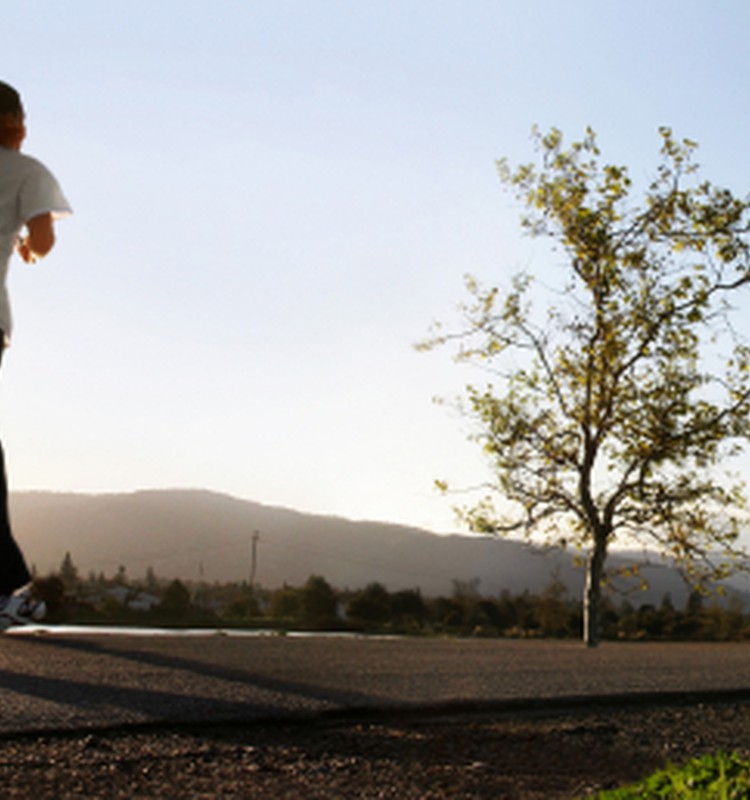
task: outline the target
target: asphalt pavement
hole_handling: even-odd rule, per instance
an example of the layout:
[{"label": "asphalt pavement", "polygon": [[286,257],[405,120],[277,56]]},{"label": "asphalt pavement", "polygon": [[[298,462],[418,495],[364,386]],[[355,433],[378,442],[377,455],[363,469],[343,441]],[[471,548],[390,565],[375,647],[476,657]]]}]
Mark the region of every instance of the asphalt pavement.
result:
[{"label": "asphalt pavement", "polygon": [[593,651],[574,641],[485,639],[397,638],[297,635],[246,635],[236,632],[150,632],[30,627],[6,633],[0,639],[0,733],[8,734],[173,723],[255,721],[335,715],[494,709],[566,703],[590,703],[616,697],[620,703],[644,702],[653,694],[681,696],[698,692],[750,698],[750,644],[658,643],[605,643]]}]

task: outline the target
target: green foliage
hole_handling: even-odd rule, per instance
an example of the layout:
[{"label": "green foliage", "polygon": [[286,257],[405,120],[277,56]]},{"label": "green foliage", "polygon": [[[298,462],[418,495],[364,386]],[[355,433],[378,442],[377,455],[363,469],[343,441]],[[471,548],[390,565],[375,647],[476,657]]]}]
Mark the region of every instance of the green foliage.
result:
[{"label": "green foliage", "polygon": [[33,582],[33,592],[35,597],[45,602],[47,611],[46,618],[53,622],[62,620],[65,603],[66,586],[62,578],[54,575],[43,578],[36,578]]},{"label": "green foliage", "polygon": [[322,576],[314,575],[309,578],[302,591],[301,600],[301,612],[303,623],[307,626],[318,628],[337,626],[337,615],[338,599],[336,593],[327,581]]},{"label": "green foliage", "polygon": [[370,584],[363,590],[355,594],[347,606],[347,615],[354,621],[367,626],[383,626],[391,621],[393,614],[390,594],[382,584],[375,582]]},{"label": "green foliage", "polygon": [[693,760],[683,767],[679,768],[672,766],[659,771],[642,781],[634,785],[597,794],[594,800],[744,800],[750,796],[750,762],[736,754],[719,753],[714,755],[707,755]]},{"label": "green foliage", "polygon": [[[34,591],[47,602],[50,621],[90,624],[233,626],[260,628],[323,630],[350,630],[411,635],[538,637],[579,637],[582,623],[578,602],[570,596],[555,573],[546,588],[538,593],[525,592],[515,596],[506,591],[495,597],[481,595],[478,580],[454,581],[452,596],[423,598],[418,588],[391,592],[377,581],[360,590],[343,592],[333,588],[322,576],[311,576],[302,587],[284,586],[273,591],[243,583],[213,584],[159,578],[150,568],[144,580],[123,585],[121,572],[109,578],[91,573],[86,581],[80,581],[71,592],[57,574],[34,579]],[[637,607],[626,601],[617,608],[609,598],[602,609],[603,633],[607,639],[636,639],[733,641],[750,639],[750,619],[737,598],[725,598],[721,604],[694,591],[679,610],[666,595],[659,606],[644,604]],[[144,588],[152,590],[145,597]]]},{"label": "green foliage", "polygon": [[271,601],[271,617],[282,623],[292,623],[295,621],[300,621],[302,617],[302,603],[303,605],[302,592],[300,589],[286,586],[278,590],[273,593]]},{"label": "green foliage", "polygon": [[[459,341],[458,359],[476,363],[496,376],[496,384],[468,387],[468,413],[478,421],[477,440],[488,457],[494,481],[490,492],[462,513],[474,531],[499,533],[517,531],[574,546],[589,554],[587,599],[592,607],[599,604],[607,550],[615,540],[639,541],[678,561],[696,583],[726,576],[733,563],[744,503],[741,487],[717,476],[718,469],[750,436],[750,347],[736,336],[729,299],[750,281],[749,253],[750,203],[697,178],[693,141],[677,139],[663,127],[660,165],[639,203],[633,197],[633,186],[626,167],[603,163],[594,132],[565,148],[561,132],[535,133],[539,163],[512,168],[504,161],[499,162],[500,177],[526,208],[521,224],[530,235],[547,237],[556,248],[555,269],[545,272],[545,283],[556,289],[555,302],[542,320],[533,310],[533,280],[521,273],[507,287],[483,287],[473,278],[466,281],[471,300],[464,306],[464,329],[452,334],[439,333],[427,346]],[[594,639],[594,620],[586,625]]]},{"label": "green foliage", "polygon": [[71,591],[75,590],[79,583],[79,576],[78,571],[73,562],[70,552],[66,552],[60,567],[58,574],[64,585],[67,590]]},{"label": "green foliage", "polygon": [[191,596],[189,590],[182,581],[175,579],[169,584],[164,593],[160,607],[162,611],[176,618],[182,618],[186,616],[191,606]]},{"label": "green foliage", "polygon": [[415,633],[423,630],[428,620],[428,609],[420,591],[416,589],[399,591],[390,596],[390,604],[392,612],[392,622],[395,630],[400,632]]},{"label": "green foliage", "polygon": [[225,606],[222,616],[231,621],[247,621],[261,617],[261,611],[259,601],[255,593],[252,588],[248,586],[248,588]]}]

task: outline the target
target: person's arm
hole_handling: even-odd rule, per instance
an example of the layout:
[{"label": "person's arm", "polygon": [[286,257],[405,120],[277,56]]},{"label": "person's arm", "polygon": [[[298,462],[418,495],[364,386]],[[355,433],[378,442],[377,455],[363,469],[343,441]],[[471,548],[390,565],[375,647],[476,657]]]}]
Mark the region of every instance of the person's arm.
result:
[{"label": "person's arm", "polygon": [[48,254],[54,246],[55,237],[52,213],[45,213],[34,217],[26,223],[27,233],[26,237],[19,240],[17,247],[18,253],[26,263],[32,263]]}]

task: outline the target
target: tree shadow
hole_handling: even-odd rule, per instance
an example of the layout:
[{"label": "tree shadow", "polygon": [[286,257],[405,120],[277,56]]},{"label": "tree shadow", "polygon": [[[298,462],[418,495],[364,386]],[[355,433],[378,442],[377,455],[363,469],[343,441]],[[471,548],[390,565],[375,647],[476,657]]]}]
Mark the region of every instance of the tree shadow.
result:
[{"label": "tree shadow", "polygon": [[[32,650],[53,650],[133,662],[174,672],[174,676],[164,675],[165,688],[154,685],[143,688],[123,685],[107,677],[104,663],[100,681],[75,677],[75,664],[71,665],[70,676],[48,676],[0,668],[0,688],[66,706],[94,712],[99,707],[104,715],[114,707],[123,711],[125,720],[165,721],[253,721],[269,719],[298,718],[332,710],[375,707],[387,701],[366,692],[320,685],[316,683],[276,677],[250,668],[241,668],[183,656],[123,645],[123,639],[118,639],[117,646],[108,647],[107,643],[83,638],[54,638],[42,636],[24,636],[13,641]],[[216,695],[207,692],[205,682],[191,681],[191,675],[215,681]],[[265,693],[278,694],[278,699],[268,698]],[[251,697],[255,690],[259,695],[257,701]],[[212,641],[207,636],[200,644]]]}]

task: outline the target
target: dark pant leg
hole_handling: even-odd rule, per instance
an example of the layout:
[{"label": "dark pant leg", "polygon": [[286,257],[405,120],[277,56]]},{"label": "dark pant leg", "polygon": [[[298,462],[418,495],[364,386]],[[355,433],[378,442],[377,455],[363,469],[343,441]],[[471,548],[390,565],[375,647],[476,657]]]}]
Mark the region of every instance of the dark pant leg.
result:
[{"label": "dark pant leg", "polygon": [[[31,577],[24,558],[12,534],[9,517],[8,500],[8,492],[5,465],[4,452],[0,443],[0,595],[7,595],[30,582]],[[2,358],[4,335],[0,330],[0,362]]]},{"label": "dark pant leg", "polygon": [[12,535],[9,518],[7,485],[4,454],[0,443],[0,595],[7,595],[30,582],[31,576],[19,547]]}]

